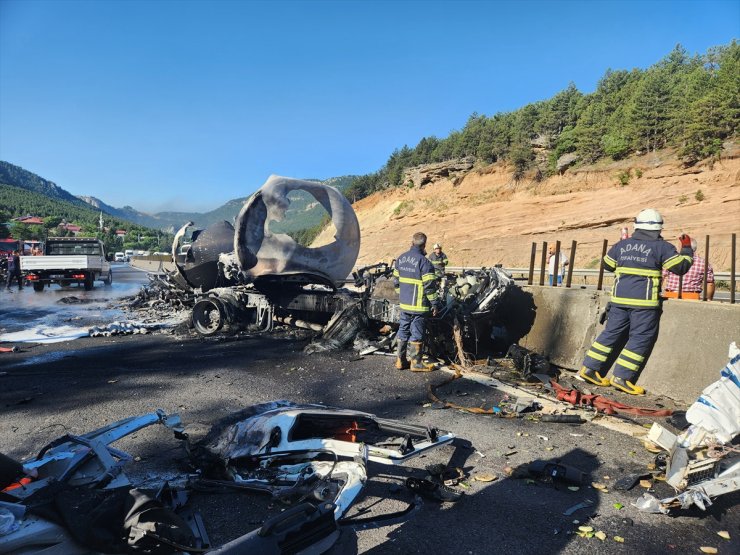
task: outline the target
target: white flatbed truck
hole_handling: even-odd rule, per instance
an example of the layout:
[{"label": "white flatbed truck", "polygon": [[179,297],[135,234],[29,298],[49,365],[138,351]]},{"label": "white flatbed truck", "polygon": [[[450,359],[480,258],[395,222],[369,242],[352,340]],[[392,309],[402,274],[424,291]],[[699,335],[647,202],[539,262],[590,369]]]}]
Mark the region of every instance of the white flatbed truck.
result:
[{"label": "white flatbed truck", "polygon": [[45,286],[54,283],[65,286],[75,283],[83,285],[85,290],[92,290],[96,280],[101,280],[107,285],[112,284],[112,272],[110,263],[106,259],[103,242],[95,238],[69,237],[71,238],[50,238],[45,242],[44,255],[38,256],[21,256],[21,268],[26,280],[31,282],[35,291],[39,292],[44,290]]}]

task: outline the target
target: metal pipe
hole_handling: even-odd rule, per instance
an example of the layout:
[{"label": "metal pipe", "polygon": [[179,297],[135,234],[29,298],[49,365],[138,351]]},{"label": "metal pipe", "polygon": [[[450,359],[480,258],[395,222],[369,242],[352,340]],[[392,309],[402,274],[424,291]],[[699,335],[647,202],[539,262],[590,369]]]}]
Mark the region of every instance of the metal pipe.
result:
[{"label": "metal pipe", "polygon": [[556,243],[554,257],[554,264],[552,278],[552,284],[553,288],[558,286],[559,269],[560,257],[560,248],[561,244],[559,240],[557,240]]},{"label": "metal pipe", "polygon": [[547,260],[547,243],[545,240],[542,245],[543,250],[542,251],[540,274],[539,286],[544,286],[545,276],[545,272]]},{"label": "metal pipe", "polygon": [[703,278],[703,288],[702,301],[707,301],[707,282],[708,278],[709,256],[710,240],[710,236],[707,234],[705,242],[705,262]]},{"label": "metal pipe", "polygon": [[537,247],[536,242],[532,243],[528,280],[528,285],[532,285],[533,283],[534,272],[536,257],[536,251]]},{"label": "metal pipe", "polygon": [[735,303],[735,294],[736,282],[735,278],[736,264],[736,235],[734,232],[731,237],[731,260],[730,283],[730,303],[733,304]]},{"label": "metal pipe", "polygon": [[274,316],[274,320],[285,325],[289,325],[294,327],[316,331],[323,331],[324,327],[322,325],[294,318],[290,316],[283,317],[279,316]]},{"label": "metal pipe", "polygon": [[599,262],[599,272],[598,277],[597,290],[602,290],[603,282],[604,269],[603,260],[607,253],[608,242],[607,238],[603,240],[602,254],[601,258]]},{"label": "metal pipe", "polygon": [[572,274],[575,261],[575,256],[577,245],[577,241],[573,240],[571,245],[571,249],[569,261],[568,270],[566,281],[566,287],[569,288],[571,287],[572,278]]}]

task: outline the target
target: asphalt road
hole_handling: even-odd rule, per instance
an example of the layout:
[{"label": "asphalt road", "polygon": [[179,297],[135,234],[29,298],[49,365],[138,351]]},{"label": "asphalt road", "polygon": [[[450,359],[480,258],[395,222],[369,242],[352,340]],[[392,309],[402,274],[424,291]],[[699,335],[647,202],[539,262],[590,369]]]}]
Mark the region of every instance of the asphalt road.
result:
[{"label": "asphalt road", "polygon": [[[694,509],[673,517],[640,513],[629,504],[642,494],[640,486],[626,493],[613,490],[613,482],[627,473],[644,471],[654,458],[639,441],[592,424],[572,425],[540,423],[527,419],[506,419],[427,407],[426,383],[444,380],[443,373],[417,374],[393,370],[391,357],[369,356],[359,360],[352,351],[306,355],[302,351],[308,340],[299,334],[281,332],[274,335],[215,341],[182,334],[79,339],[50,345],[23,344],[23,353],[0,353],[0,451],[21,458],[33,456],[45,443],[65,433],[82,433],[127,416],[147,413],[158,407],[180,414],[186,422],[209,422],[254,403],[283,399],[357,409],[417,424],[428,424],[448,430],[471,442],[473,449],[446,447],[399,470],[372,464],[366,499],[357,507],[370,507],[373,512],[397,511],[410,496],[403,490],[394,493],[388,488],[411,475],[424,476],[424,466],[453,459],[468,475],[462,501],[440,505],[429,501],[406,523],[358,532],[360,551],[366,553],[488,554],[493,553],[698,553],[701,546],[717,547],[720,553],[740,553],[740,496],[733,494],[720,498],[707,513]],[[193,501],[202,511],[213,542],[221,543],[245,533],[281,509],[253,496],[233,495],[196,495]],[[150,483],[185,471],[185,456],[181,446],[164,427],[149,427],[115,444],[138,458],[126,471],[136,480]],[[571,464],[589,475],[585,483],[602,482],[610,489],[606,494],[586,485],[574,492],[563,485],[508,477],[504,469],[527,464],[537,458]],[[498,399],[492,389],[459,379],[440,390],[446,398],[468,406],[489,406]],[[607,533],[607,541],[577,537],[575,520]],[[593,506],[566,517],[563,511],[589,498]],[[491,482],[476,481],[474,476],[489,473],[498,478]],[[658,496],[671,494],[665,483],[656,484]],[[716,533],[726,529],[733,539],[724,541]],[[624,538],[624,544],[613,541],[615,534]]]}]

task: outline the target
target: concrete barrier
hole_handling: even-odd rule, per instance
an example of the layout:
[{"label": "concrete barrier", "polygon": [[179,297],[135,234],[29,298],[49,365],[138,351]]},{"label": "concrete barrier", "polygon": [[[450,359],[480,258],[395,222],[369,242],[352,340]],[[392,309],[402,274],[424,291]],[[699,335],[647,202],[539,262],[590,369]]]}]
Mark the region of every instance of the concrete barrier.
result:
[{"label": "concrete barrier", "polygon": [[[658,340],[638,382],[652,393],[665,396],[686,403],[692,403],[705,387],[719,378],[719,371],[727,362],[728,346],[733,341],[740,343],[740,306],[713,302],[668,300],[664,302]],[[590,345],[603,328],[598,322],[599,315],[605,308],[609,298],[608,293],[590,290],[526,286],[522,288],[531,299],[536,309],[534,321],[530,330],[520,341],[521,345],[549,357],[554,364],[570,370],[578,370]]]},{"label": "concrete barrier", "polygon": [[160,270],[160,263],[162,269],[165,271],[174,271],[175,269],[174,263],[170,259],[166,260],[155,259],[149,259],[142,257],[134,257],[130,263],[131,266],[149,272],[156,272]]}]

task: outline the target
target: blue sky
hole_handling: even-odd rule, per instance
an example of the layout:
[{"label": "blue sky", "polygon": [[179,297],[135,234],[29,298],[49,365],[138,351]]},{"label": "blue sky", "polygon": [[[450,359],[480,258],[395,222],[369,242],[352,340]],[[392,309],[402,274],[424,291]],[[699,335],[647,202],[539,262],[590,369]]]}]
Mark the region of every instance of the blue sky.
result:
[{"label": "blue sky", "polygon": [[77,194],[91,194],[115,206],[131,205],[145,211],[181,209],[210,210],[227,200],[252,193],[273,173],[295,177],[320,178],[377,171],[394,149],[429,135],[443,136],[463,126],[471,112],[488,114],[515,109],[529,102],[550,97],[573,81],[580,90],[590,93],[607,68],[647,67],[663,57],[679,42],[692,54],[740,37],[740,1],[533,2],[313,1],[80,1],[0,0],[0,158],[28,169]]}]

